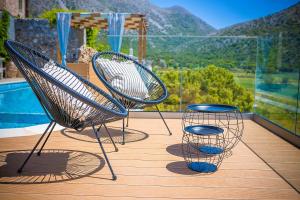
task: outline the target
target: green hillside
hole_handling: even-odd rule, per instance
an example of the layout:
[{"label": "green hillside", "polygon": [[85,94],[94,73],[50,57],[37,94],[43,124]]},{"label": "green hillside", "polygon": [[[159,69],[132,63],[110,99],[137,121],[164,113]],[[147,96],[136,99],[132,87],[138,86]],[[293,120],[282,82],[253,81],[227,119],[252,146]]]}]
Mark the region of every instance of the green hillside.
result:
[{"label": "green hillside", "polygon": [[300,32],[300,2],[286,9],[268,16],[247,22],[242,23],[238,24],[219,30],[215,35],[223,36],[226,35],[245,35],[249,36],[276,35],[281,32],[286,36],[299,36]]}]

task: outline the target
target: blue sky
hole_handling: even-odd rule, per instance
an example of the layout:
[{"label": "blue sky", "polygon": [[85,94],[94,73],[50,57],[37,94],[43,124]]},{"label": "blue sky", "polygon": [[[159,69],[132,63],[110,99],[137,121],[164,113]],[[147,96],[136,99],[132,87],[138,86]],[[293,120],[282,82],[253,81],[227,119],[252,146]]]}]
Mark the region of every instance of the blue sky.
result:
[{"label": "blue sky", "polygon": [[241,22],[247,21],[268,15],[286,8],[299,2],[300,0],[150,0],[151,2],[160,7],[168,7],[172,6],[177,5],[181,6],[185,8],[195,15],[199,17],[205,21],[209,24],[216,28],[221,28],[235,24]]}]

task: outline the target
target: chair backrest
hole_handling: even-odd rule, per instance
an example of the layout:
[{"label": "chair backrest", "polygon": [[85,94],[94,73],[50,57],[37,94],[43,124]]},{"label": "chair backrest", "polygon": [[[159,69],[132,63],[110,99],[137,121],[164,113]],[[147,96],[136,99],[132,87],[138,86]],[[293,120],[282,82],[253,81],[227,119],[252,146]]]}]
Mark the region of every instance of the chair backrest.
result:
[{"label": "chair backrest", "polygon": [[10,41],[6,41],[5,46],[10,56],[33,90],[49,117],[61,125],[69,128],[80,129],[89,126],[93,123],[94,125],[124,117],[127,115],[126,109],[112,97],[78,75],[72,71],[52,61],[44,55],[17,42]]},{"label": "chair backrest", "polygon": [[[99,52],[94,55],[92,61],[93,67],[95,72],[99,78],[112,93],[117,98],[127,107],[129,107],[137,104],[142,107],[145,105],[150,105],[157,104],[161,102],[167,98],[168,94],[166,87],[163,83],[154,73],[138,62],[130,57],[126,55],[120,53],[108,52]],[[146,87],[147,93],[142,99],[141,94],[139,99],[136,94],[144,92],[144,86]],[[141,84],[131,84],[138,81],[136,80],[139,79],[143,82],[143,87],[137,86]],[[134,74],[139,73],[139,78]],[[111,76],[116,75],[115,78]],[[125,77],[120,77],[121,76],[127,76]],[[119,82],[123,81],[123,83]]]}]

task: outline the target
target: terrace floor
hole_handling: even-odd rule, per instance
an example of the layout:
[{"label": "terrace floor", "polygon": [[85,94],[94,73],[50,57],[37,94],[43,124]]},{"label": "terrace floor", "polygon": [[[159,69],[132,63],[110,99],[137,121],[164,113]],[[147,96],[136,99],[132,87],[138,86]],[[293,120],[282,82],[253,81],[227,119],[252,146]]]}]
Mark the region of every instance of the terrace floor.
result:
[{"label": "terrace floor", "polygon": [[[146,199],[290,199],[300,199],[300,195],[294,188],[300,189],[300,150],[274,135],[251,120],[245,120],[245,129],[243,139],[233,150],[232,155],[225,159],[217,172],[210,175],[199,175],[187,169],[183,160],[180,147],[182,134],[180,119],[166,119],[174,135],[169,137],[161,119],[130,119],[129,126],[126,145],[118,145],[120,152],[113,152],[112,145],[107,142],[105,146],[112,165],[118,177],[116,181],[110,180],[111,176],[108,167],[105,163],[99,147],[89,129],[80,134],[68,129],[61,131],[54,132],[50,138],[41,157],[33,156],[20,176],[16,171],[26,155],[36,142],[39,136],[31,136],[0,139],[0,199],[57,199],[108,199],[112,200],[145,198]],[[108,124],[116,140],[120,140],[120,122]]]}]

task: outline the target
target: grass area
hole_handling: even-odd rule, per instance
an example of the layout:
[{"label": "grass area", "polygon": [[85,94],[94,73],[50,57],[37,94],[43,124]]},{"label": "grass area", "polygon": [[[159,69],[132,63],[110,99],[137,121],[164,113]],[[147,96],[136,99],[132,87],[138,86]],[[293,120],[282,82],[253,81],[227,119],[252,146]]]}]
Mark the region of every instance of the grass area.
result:
[{"label": "grass area", "polygon": [[[277,84],[284,85],[284,87],[280,87],[280,89],[272,91],[260,90],[262,91],[257,91],[256,95],[269,100],[290,106],[296,107],[297,103],[297,99],[295,99],[294,95],[296,91],[295,89],[298,83],[298,79],[296,75],[290,73],[278,74],[266,74],[267,79],[271,79],[274,81],[270,84]],[[296,123],[296,114],[295,112],[283,107],[279,107],[279,105],[274,105],[265,102],[257,101],[256,103],[255,112],[260,115],[281,126],[293,132],[296,130],[296,134],[300,135],[300,118]],[[245,89],[251,92],[254,97],[255,87],[255,73],[247,73],[240,70],[238,71],[230,71],[233,73],[235,81],[241,86]],[[174,89],[172,91],[169,87],[169,90],[173,96],[175,95],[179,97],[179,91],[180,79],[178,70],[160,69],[159,74],[168,74],[168,80],[164,81],[170,85],[177,83],[178,87],[171,87]],[[184,82],[188,82],[193,81],[189,87],[183,87],[187,90],[192,90],[191,86],[194,86],[199,79],[203,79],[205,77],[201,77],[193,79],[191,74],[186,78],[183,77]],[[168,110],[179,110],[179,103],[175,102],[174,101],[174,105],[162,105],[161,109]],[[172,76],[170,77],[171,71],[176,71],[178,74]],[[183,108],[185,107],[186,102],[183,102]],[[197,71],[191,73],[195,76]],[[195,98],[191,100],[196,101]],[[300,116],[300,112],[298,115]]]},{"label": "grass area", "polygon": [[234,72],[233,72],[235,79],[239,85],[252,92],[254,96],[255,86],[255,74],[253,73]]},{"label": "grass area", "polygon": [[257,101],[256,104],[255,112],[260,115],[275,123],[288,130],[300,136],[299,118],[296,122],[296,113],[280,107],[272,105],[268,103],[261,102]]},{"label": "grass area", "polygon": [[277,93],[272,93],[264,91],[262,92],[258,91],[260,92],[256,92],[256,96],[259,96],[264,98],[269,99],[273,101],[283,103],[287,105],[295,106],[296,108],[297,104],[297,99],[290,97],[285,96]]},{"label": "grass area", "polygon": [[[279,84],[286,84],[286,87],[282,88],[278,91],[263,91],[256,94],[264,98],[269,99],[273,101],[283,103],[287,105],[293,106],[297,106],[297,101],[294,96],[298,92],[294,89],[297,88],[298,82],[298,75],[294,73],[284,73],[280,74],[267,74],[268,79],[272,79]],[[300,136],[300,119],[296,120],[296,113],[287,110],[267,103],[260,102],[256,102],[255,112],[262,116],[294,133],[296,129],[296,134]],[[249,73],[238,71],[233,71],[234,76],[237,83],[254,94],[255,90],[255,73]],[[285,83],[282,82],[285,80]],[[300,115],[300,113],[297,114]]]}]

